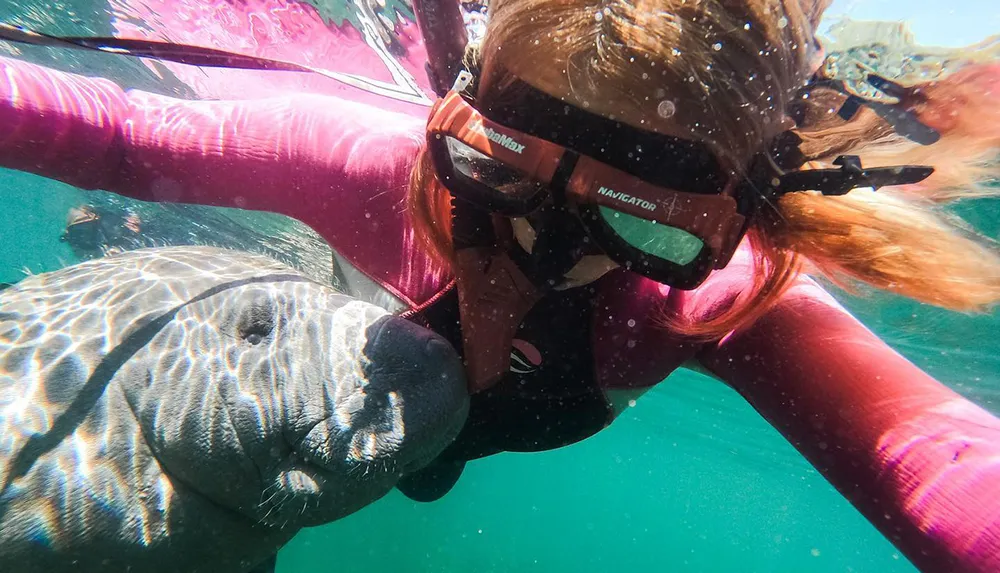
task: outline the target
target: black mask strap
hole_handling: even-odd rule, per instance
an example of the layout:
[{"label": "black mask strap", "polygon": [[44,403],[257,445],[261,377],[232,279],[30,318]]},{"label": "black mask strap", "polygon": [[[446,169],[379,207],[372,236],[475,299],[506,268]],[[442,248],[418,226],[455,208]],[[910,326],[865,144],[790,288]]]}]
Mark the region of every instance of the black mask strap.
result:
[{"label": "black mask strap", "polygon": [[[804,89],[819,87],[827,87],[848,96],[838,111],[839,118],[849,122],[857,113],[862,106],[868,107],[884,120],[900,135],[921,145],[930,145],[936,143],[940,138],[939,132],[921,122],[916,115],[899,104],[889,104],[861,97],[848,90],[845,81],[822,77],[815,77]],[[867,74],[865,81],[875,88],[892,97],[901,97],[906,89],[899,84],[876,74]]]}]

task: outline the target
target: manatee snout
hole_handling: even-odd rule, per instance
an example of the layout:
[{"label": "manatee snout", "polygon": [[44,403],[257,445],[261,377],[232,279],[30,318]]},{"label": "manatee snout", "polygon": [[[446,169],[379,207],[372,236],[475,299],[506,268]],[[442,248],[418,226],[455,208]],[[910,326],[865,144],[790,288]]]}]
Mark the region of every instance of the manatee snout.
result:
[{"label": "manatee snout", "polygon": [[388,450],[395,449],[396,464],[403,473],[419,469],[435,458],[457,435],[465,421],[470,406],[462,361],[451,345],[442,337],[405,319],[389,316],[369,328],[368,339],[364,352],[369,361],[365,369],[368,381],[366,411],[374,415],[368,428],[375,430],[385,427],[386,419],[377,416],[393,415],[397,407],[401,408],[403,437],[399,444],[387,439],[384,445]]},{"label": "manatee snout", "polygon": [[[340,396],[334,405],[334,415],[314,427],[304,438],[297,449],[303,458],[327,469],[347,466],[353,469],[349,474],[363,474],[374,480],[385,480],[390,489],[402,474],[419,469],[429,463],[457,436],[468,414],[469,399],[463,365],[457,353],[445,339],[431,331],[396,316],[384,315],[369,325],[365,331],[365,343],[362,348],[360,383],[350,393],[330,387],[327,393]],[[336,386],[340,381],[331,380],[330,385]]]}]

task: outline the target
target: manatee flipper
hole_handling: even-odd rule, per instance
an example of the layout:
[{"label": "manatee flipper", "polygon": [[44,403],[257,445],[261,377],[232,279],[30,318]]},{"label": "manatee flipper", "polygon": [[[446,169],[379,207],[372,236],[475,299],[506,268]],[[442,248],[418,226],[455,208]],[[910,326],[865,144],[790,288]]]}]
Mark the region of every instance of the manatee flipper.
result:
[{"label": "manatee flipper", "polygon": [[247,573],[275,573],[276,569],[276,561],[277,555],[275,554],[254,568]]},{"label": "manatee flipper", "polygon": [[422,470],[408,475],[402,478],[397,485],[397,489],[411,500],[419,502],[433,502],[443,497],[454,487],[463,472],[466,462],[462,461],[454,462],[437,462]]}]

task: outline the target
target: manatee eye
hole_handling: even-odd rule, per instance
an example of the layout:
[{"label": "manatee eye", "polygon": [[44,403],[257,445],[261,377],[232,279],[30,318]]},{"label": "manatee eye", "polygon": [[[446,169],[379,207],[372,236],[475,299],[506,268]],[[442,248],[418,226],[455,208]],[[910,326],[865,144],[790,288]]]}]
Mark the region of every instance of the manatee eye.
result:
[{"label": "manatee eye", "polygon": [[272,332],[275,323],[276,305],[270,296],[264,292],[257,292],[252,295],[251,299],[242,310],[237,325],[237,332],[239,337],[252,345],[257,345]]}]

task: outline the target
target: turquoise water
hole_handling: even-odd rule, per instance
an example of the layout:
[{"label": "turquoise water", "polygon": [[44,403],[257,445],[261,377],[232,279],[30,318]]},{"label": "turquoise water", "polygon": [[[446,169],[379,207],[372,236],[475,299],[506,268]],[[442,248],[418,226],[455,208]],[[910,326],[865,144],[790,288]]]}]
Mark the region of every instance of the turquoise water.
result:
[{"label": "turquoise water", "polygon": [[[467,571],[546,571],[601,572],[613,567],[636,571],[810,571],[901,572],[915,569],[735,393],[720,383],[683,370],[642,398],[609,429],[580,444],[550,452],[500,455],[470,464],[456,488],[438,503],[417,505],[395,491],[376,504],[334,524],[303,531],[279,554],[278,572]],[[999,319],[951,313],[885,295],[853,297],[834,291],[862,320],[922,368],[994,412],[1000,411],[997,340]],[[85,192],[35,176],[0,169],[0,190],[6,222],[0,229],[0,281],[17,281],[25,271],[39,273],[75,262],[74,253],[60,240],[67,210],[89,197]],[[265,223],[287,234],[309,236],[300,226],[281,216],[226,214],[255,228]],[[993,237],[1000,222],[996,202],[983,200],[967,207]]]},{"label": "turquoise water", "polygon": [[[537,571],[595,573],[620,568],[627,571],[902,572],[915,569],[777,433],[728,387],[699,375],[682,370],[642,398],[609,429],[580,444],[554,451],[532,454],[503,454],[470,464],[456,488],[439,502],[419,505],[394,492],[376,504],[334,524],[301,532],[279,555],[278,572],[482,572]],[[964,316],[887,295],[863,291],[852,296],[835,289],[836,296],[873,330],[924,370],[993,412],[1000,413],[999,316]],[[60,240],[68,209],[92,197],[80,190],[37,177],[0,169],[0,195],[5,221],[0,227],[0,281],[8,282],[77,262],[74,253]],[[227,211],[217,215],[266,235],[282,234],[286,249],[309,246],[299,264],[328,263],[306,230],[283,217]],[[996,200],[977,200],[957,207],[963,216],[992,238],[1000,236],[1000,206]],[[168,78],[154,82],[148,70],[128,64],[116,71],[130,85],[177,94]],[[75,54],[61,64],[77,72],[111,66],[108,60]],[[47,18],[76,32],[82,31],[42,10],[16,10],[22,17],[44,23]],[[64,5],[85,14],[90,1]],[[143,205],[146,215],[155,217],[157,206]]]}]

